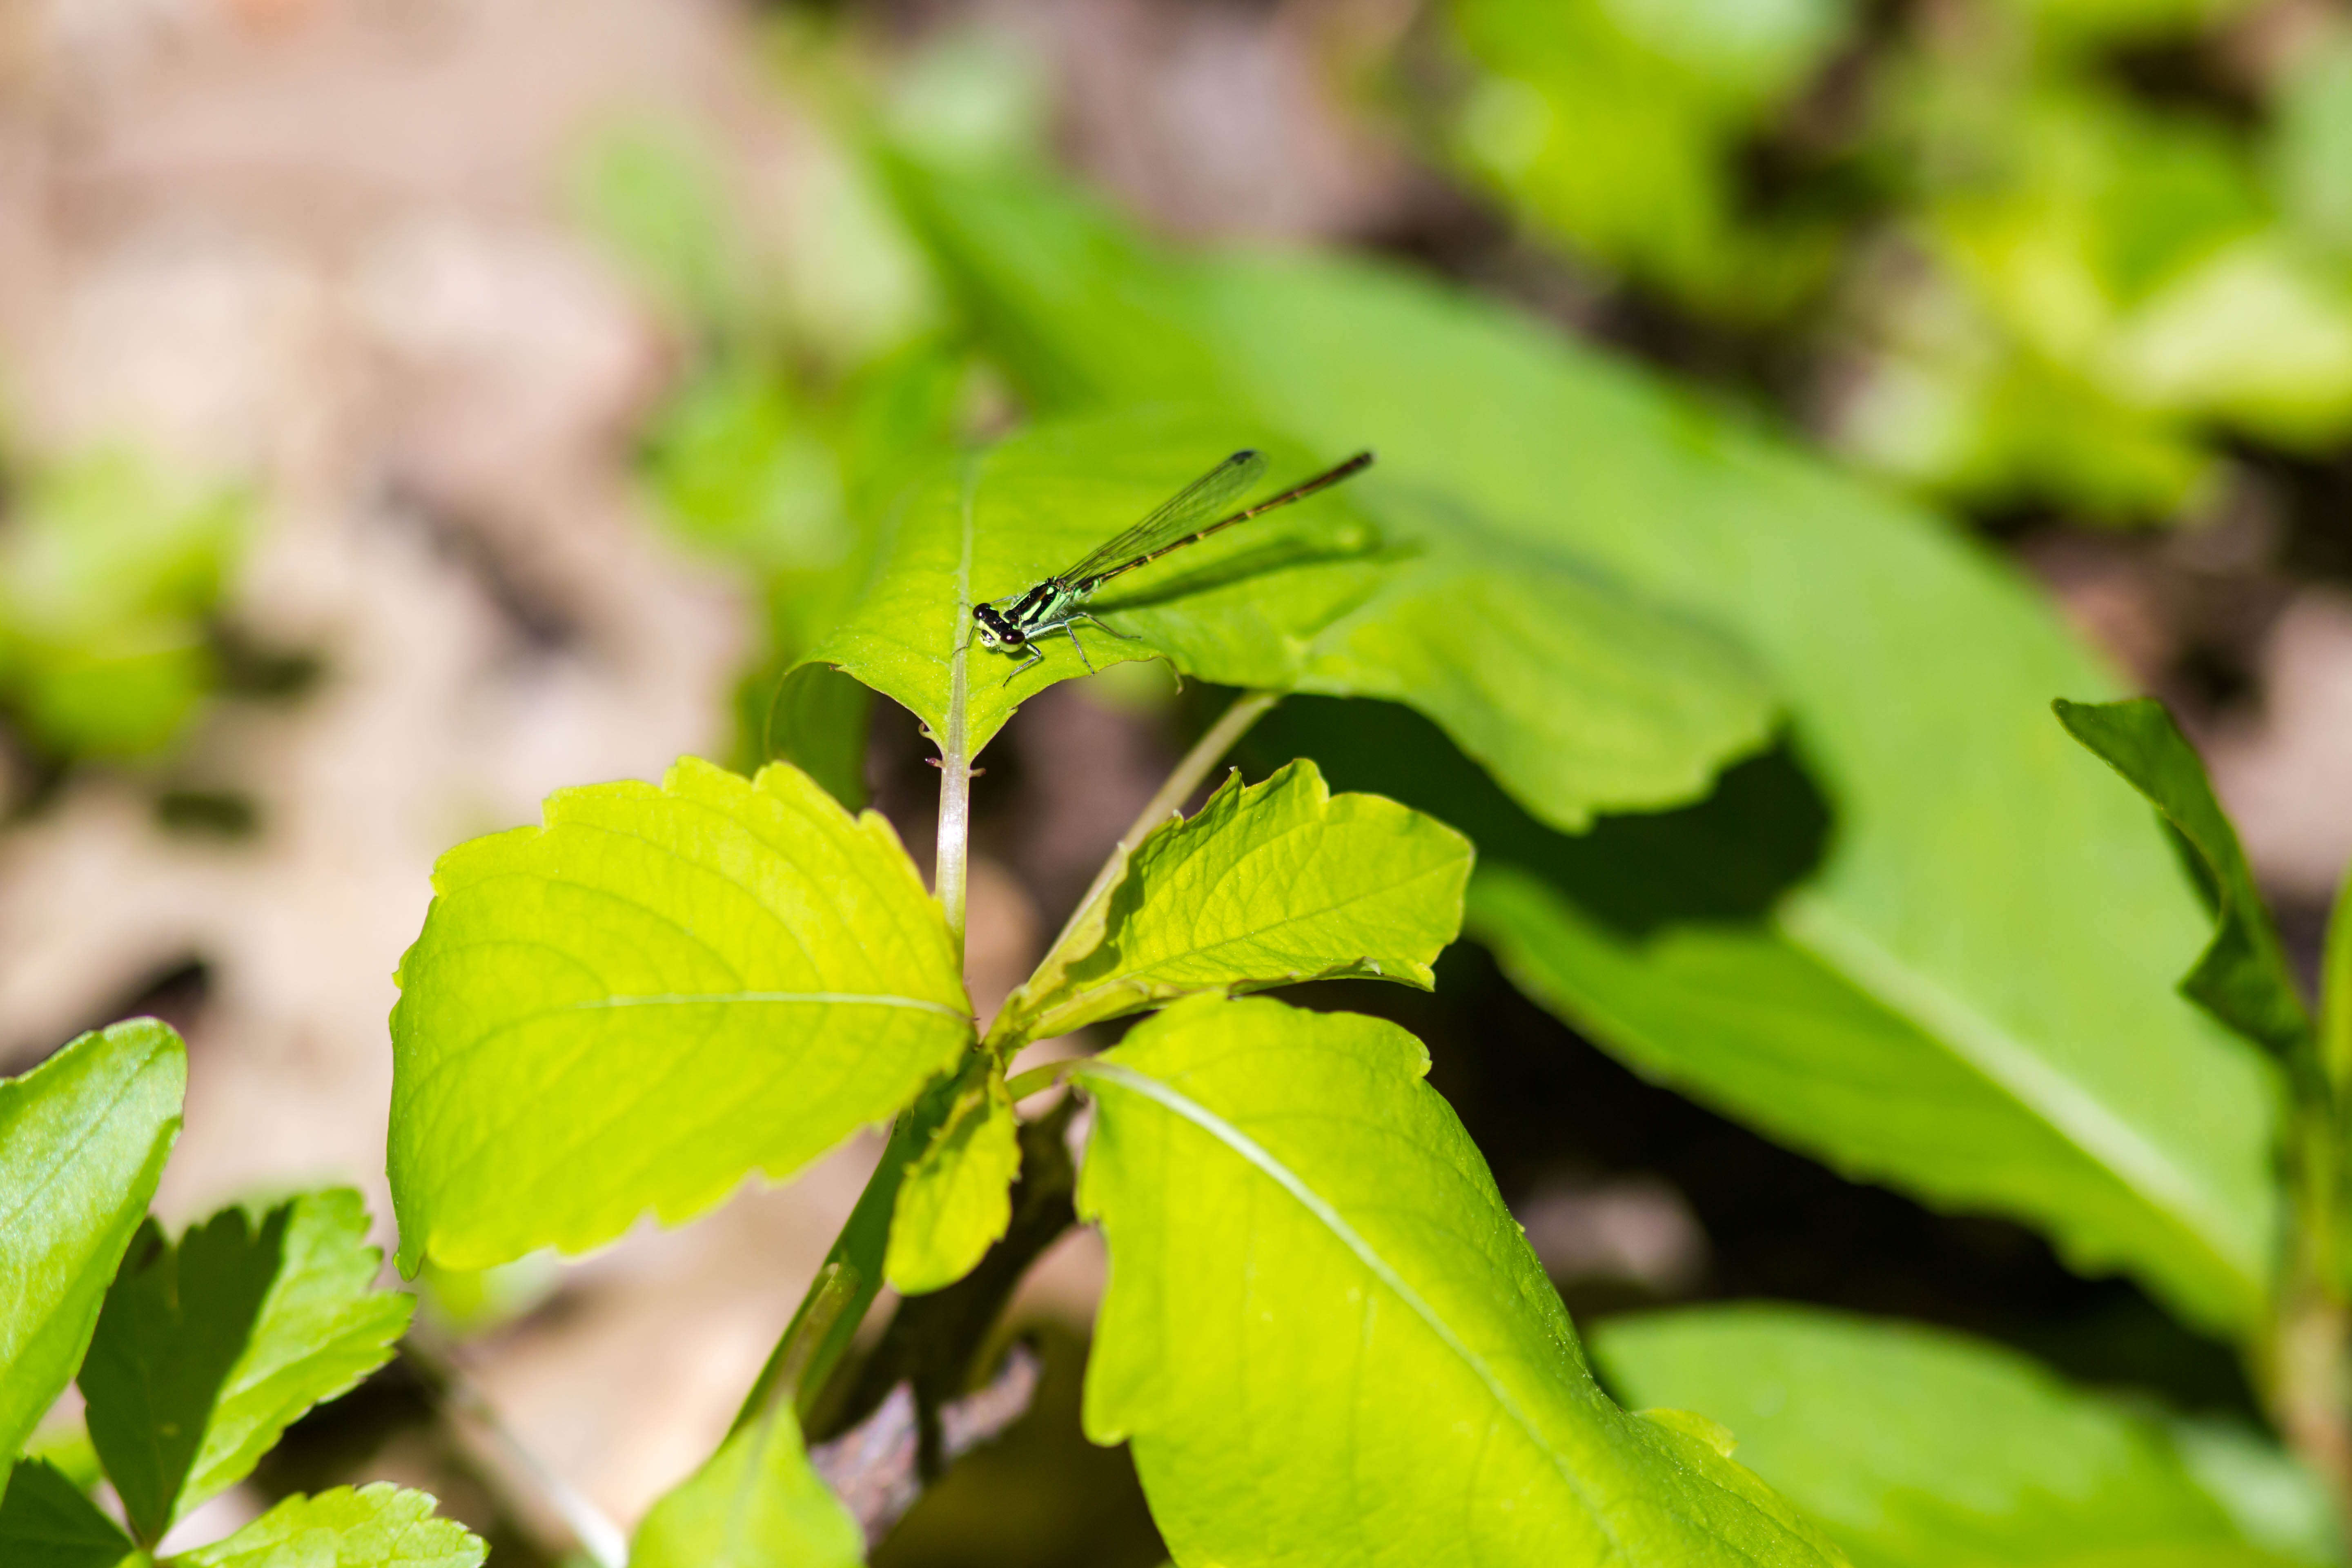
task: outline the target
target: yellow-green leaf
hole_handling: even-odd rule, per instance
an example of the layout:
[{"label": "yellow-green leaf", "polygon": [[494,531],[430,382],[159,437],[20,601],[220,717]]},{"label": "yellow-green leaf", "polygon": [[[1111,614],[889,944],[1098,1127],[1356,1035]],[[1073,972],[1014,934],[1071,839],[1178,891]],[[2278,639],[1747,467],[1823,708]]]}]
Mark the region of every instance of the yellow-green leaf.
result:
[{"label": "yellow-green leaf", "polygon": [[390,1168],[405,1268],[428,1255],[448,1268],[485,1268],[548,1246],[576,1252],[613,1238],[647,1210],[671,1224],[709,1209],[752,1171],[784,1178],[863,1125],[888,1120],[972,1040],[971,1009],[944,921],[888,824],[872,812],[854,817],[803,772],[779,763],[751,781],[688,758],[658,786],[627,783],[577,788],[550,797],[541,825],[461,845],[436,867],[436,901],[398,974]]}]

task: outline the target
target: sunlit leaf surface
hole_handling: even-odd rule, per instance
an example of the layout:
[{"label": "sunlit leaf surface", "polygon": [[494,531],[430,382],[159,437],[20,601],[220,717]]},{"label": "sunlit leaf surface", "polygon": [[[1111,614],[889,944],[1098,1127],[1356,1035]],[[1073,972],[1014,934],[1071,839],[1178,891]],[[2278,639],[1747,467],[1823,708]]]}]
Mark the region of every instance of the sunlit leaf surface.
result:
[{"label": "sunlit leaf surface", "polygon": [[1384,697],[1416,706],[1514,784],[1546,819],[1576,828],[1595,811],[1688,799],[1726,759],[1762,745],[1774,715],[1767,685],[1733,645],[1569,556],[1530,549],[1465,506],[1391,482],[1381,465],[1339,489],[1252,521],[1104,584],[1089,606],[1104,623],[1039,638],[1035,662],[971,641],[970,605],[1016,595],[1072,564],[1239,447],[1262,447],[1271,458],[1265,493],[1306,479],[1362,446],[1339,437],[1312,447],[1269,437],[1251,417],[1149,413],[1044,426],[942,470],[890,513],[878,572],[857,607],[811,655],[894,697],[942,735],[961,658],[969,705],[968,744],[976,753],[1024,700],[1047,684],[1121,661],[1165,656],[1181,673],[1234,687]]},{"label": "sunlit leaf surface", "polygon": [[693,1476],[657,1502],[637,1531],[630,1554],[631,1568],[852,1568],[864,1561],[864,1533],[808,1463],[797,1422],[787,1401],[731,1436]]},{"label": "sunlit leaf surface", "polygon": [[919,1294],[943,1288],[966,1275],[1007,1228],[1011,1218],[1010,1186],[1020,1172],[1019,1126],[1001,1077],[993,1073],[960,1097],[930,1143],[910,1167],[896,1196],[885,1266],[887,1281],[903,1294]]},{"label": "sunlit leaf surface", "polygon": [[146,1209],[179,1128],[186,1068],[184,1047],[169,1026],[142,1018],[83,1036],[27,1074],[0,1082],[0,1476],[79,1368],[97,1322],[108,1285]]},{"label": "sunlit leaf surface", "polygon": [[1436,954],[1457,935],[1473,851],[1467,840],[1444,824],[1376,795],[1331,795],[1312,761],[1302,761],[1250,787],[1234,775],[1191,819],[1164,826],[1139,845],[1108,899],[1071,941],[1066,962],[1053,959],[1008,1003],[995,1031],[1005,1039],[1047,1037],[1198,992],[1241,993],[1323,977],[1379,977],[1428,988]]},{"label": "sunlit leaf surface", "polygon": [[1384,1020],[1301,1012],[1271,1001],[1195,999],[1158,1014],[1080,1074],[1098,1110],[1081,1181],[1080,1209],[1103,1224],[1112,1264],[1087,1379],[1085,1423],[1097,1442],[1129,1439],[1156,1519],[1178,1561],[1234,1564],[1554,1565],[1574,1562],[1690,1565],[1832,1564],[1840,1558],[1767,1489],[1685,1427],[1631,1416],[1603,1394],[1587,1370],[1565,1311],[1460,1122],[1422,1079],[1428,1058],[1418,1041]]},{"label": "sunlit leaf surface", "polygon": [[398,976],[390,1169],[405,1268],[428,1254],[449,1268],[485,1268],[549,1245],[575,1252],[610,1239],[647,1211],[673,1223],[707,1210],[751,1172],[783,1178],[865,1124],[887,1121],[971,1040],[971,1010],[943,921],[889,826],[873,813],[854,817],[803,773],[779,763],[751,781],[688,758],[659,786],[629,782],[563,791],[547,801],[543,824],[461,845],[436,868],[436,900]]},{"label": "sunlit leaf surface", "polygon": [[171,1559],[173,1568],[479,1568],[488,1552],[485,1543],[457,1523],[433,1517],[434,1498],[380,1482],[358,1489],[340,1488],[310,1497],[289,1497],[261,1517],[221,1542]]}]

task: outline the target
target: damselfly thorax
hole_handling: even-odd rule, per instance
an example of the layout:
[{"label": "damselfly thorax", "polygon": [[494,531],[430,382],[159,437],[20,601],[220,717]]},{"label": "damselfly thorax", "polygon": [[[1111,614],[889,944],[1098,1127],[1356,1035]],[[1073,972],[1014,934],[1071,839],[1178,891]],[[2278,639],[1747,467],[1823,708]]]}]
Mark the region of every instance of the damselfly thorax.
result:
[{"label": "damselfly thorax", "polygon": [[1202,524],[1255,484],[1266,465],[1262,453],[1245,448],[1234,454],[1139,521],[1065,570],[1019,593],[973,607],[977,638],[989,649],[1019,653],[1022,661],[1005,679],[1043,657],[1034,642],[1056,631],[1065,632],[1090,673],[1093,667],[1076,631],[1082,621],[1114,637],[1132,640],[1105,625],[1084,607],[1103,583],[1231,526],[1310,496],[1362,470],[1373,462],[1373,454],[1364,451],[1282,493]]}]

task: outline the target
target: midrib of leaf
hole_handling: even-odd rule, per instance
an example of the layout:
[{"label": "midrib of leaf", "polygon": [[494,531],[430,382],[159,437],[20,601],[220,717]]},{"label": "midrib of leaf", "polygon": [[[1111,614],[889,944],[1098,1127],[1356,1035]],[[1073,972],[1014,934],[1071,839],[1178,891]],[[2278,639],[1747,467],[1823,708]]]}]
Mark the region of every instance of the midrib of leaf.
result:
[{"label": "midrib of leaf", "polygon": [[945,1004],[897,994],[808,992],[740,991],[701,994],[668,994],[612,996],[572,1003],[512,1021],[512,1025],[530,1022],[562,1012],[615,1007],[751,1004],[874,1005],[926,1011],[961,1021],[969,1021],[969,1015]]},{"label": "midrib of leaf", "polygon": [[1073,1076],[1109,1082],[1140,1095],[1209,1133],[1286,1192],[1357,1257],[1380,1282],[1409,1308],[1453,1354],[1470,1369],[1506,1414],[1551,1465],[1609,1542],[1612,1557],[1631,1560],[1605,1514],[1591,1500],[1580,1478],[1565,1464],[1488,1365],[1334,1207],[1298,1175],[1239,1128],[1166,1083],[1122,1065],[1096,1058]]},{"label": "midrib of leaf", "polygon": [[933,890],[950,931],[957,969],[962,968],[966,952],[965,927],[970,825],[969,656],[972,604],[970,579],[976,542],[976,497],[990,456],[984,450],[967,458],[961,486],[959,556],[955,578],[955,609],[950,630],[949,693],[944,733],[934,738],[940,748],[940,782]]},{"label": "midrib of leaf", "polygon": [[1954,1055],[2042,1120],[2101,1167],[2117,1173],[2157,1201],[2221,1265],[2242,1278],[2260,1282],[2264,1273],[2258,1258],[2231,1257],[2219,1244],[2237,1228],[2226,1210],[2171,1158],[2100,1101],[2098,1097],[2036,1052],[2017,1036],[1895,953],[1820,897],[1800,893],[1784,907],[1779,923],[1803,946],[1853,976],[1894,1010],[1908,1017],[1931,1037],[1948,1041]]}]

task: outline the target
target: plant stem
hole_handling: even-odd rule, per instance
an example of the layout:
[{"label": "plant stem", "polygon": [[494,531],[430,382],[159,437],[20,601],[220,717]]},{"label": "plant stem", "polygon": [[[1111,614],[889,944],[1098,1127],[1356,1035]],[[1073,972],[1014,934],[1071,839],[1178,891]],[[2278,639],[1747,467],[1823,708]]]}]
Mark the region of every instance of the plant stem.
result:
[{"label": "plant stem", "polygon": [[753,1384],[730,1428],[730,1436],[761,1418],[773,1402],[790,1389],[798,1415],[805,1418],[881,1287],[891,1217],[905,1173],[928,1144],[953,1102],[963,1078],[960,1075],[939,1082],[898,1119],[881,1158],[795,1313]]},{"label": "plant stem", "polygon": [[1024,1099],[1055,1086],[1084,1064],[1084,1058],[1045,1063],[1015,1076],[1006,1083],[1007,1097],[1016,1105]]},{"label": "plant stem", "polygon": [[[964,1071],[935,1083],[898,1118],[875,1170],[792,1320],[738,1411],[730,1436],[758,1420],[789,1390],[798,1415],[805,1420],[881,1288],[891,1218],[904,1173],[929,1144],[980,1058],[973,1057]],[[973,545],[973,501],[982,460],[975,456],[965,468],[961,545],[956,580],[955,645],[950,658],[950,698],[940,745],[941,775],[934,887],[960,969],[964,958],[969,847],[971,762],[967,717],[969,639],[961,634],[971,622],[970,574]]]},{"label": "plant stem", "polygon": [[970,573],[973,542],[973,497],[979,475],[979,461],[975,458],[967,469],[963,499],[962,542],[956,583],[956,641],[950,661],[950,694],[944,734],[940,737],[941,776],[935,867],[935,890],[947,923],[959,967],[965,951],[966,897],[969,853],[971,761],[967,716],[969,637],[963,634],[971,622]]},{"label": "plant stem", "polygon": [[1104,898],[1122,875],[1134,847],[1154,829],[1180,811],[1223,757],[1258,720],[1281,700],[1278,692],[1254,691],[1244,694],[1197,740],[1122,835],[1057,936],[1049,955],[1066,942],[1087,913]]},{"label": "plant stem", "polygon": [[2345,1144],[2329,1089],[2318,1072],[2308,1072],[2291,1126],[2289,1155],[2294,1234],[2266,1368],[2271,1413],[2285,1440],[2326,1485],[2348,1539],[2352,1537],[2352,1307],[2344,1299],[2336,1238],[2343,1222],[2341,1152]]}]

